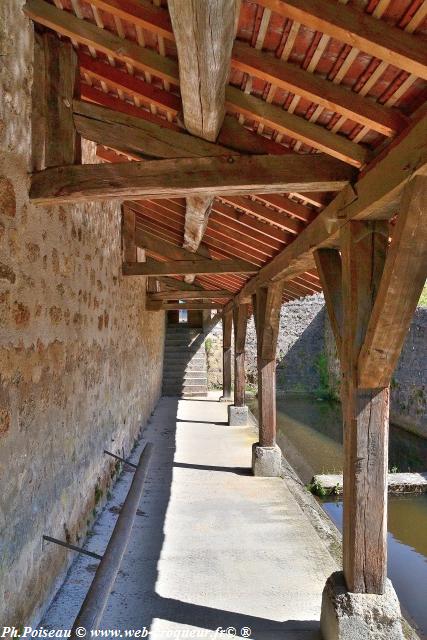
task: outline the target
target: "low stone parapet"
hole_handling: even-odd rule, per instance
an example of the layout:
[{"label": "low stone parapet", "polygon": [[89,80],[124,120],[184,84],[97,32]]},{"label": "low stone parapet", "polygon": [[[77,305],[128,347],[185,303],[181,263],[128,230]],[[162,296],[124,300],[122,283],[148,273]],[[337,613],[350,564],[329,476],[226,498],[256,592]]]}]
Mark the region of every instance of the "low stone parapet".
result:
[{"label": "low stone parapet", "polygon": [[[394,494],[421,493],[427,493],[427,472],[422,472],[418,473],[392,473],[388,474],[388,494]],[[320,474],[314,476],[310,488],[312,492],[318,495],[341,495],[343,490],[343,478],[342,474]]]}]

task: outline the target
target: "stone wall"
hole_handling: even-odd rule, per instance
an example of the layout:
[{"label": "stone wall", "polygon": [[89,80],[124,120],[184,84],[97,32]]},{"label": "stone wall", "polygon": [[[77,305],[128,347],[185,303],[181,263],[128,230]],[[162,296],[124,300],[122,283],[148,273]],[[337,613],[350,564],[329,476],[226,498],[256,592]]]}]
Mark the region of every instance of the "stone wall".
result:
[{"label": "stone wall", "polygon": [[[392,377],[390,388],[390,418],[393,423],[427,438],[427,308],[419,307],[415,313],[405,340],[397,366]],[[336,395],[339,396],[340,380],[340,369],[334,340],[329,321],[325,322],[325,349],[328,358],[329,382]]]},{"label": "stone wall", "polygon": [[[319,294],[284,304],[281,310],[280,328],[277,353],[277,393],[313,393],[339,399],[340,389],[340,370],[334,338],[325,310],[323,296]],[[420,308],[416,311],[391,383],[391,422],[427,437],[427,308]],[[207,334],[205,343],[207,352],[208,374],[208,384],[210,388],[222,388],[222,326],[220,322]],[[256,391],[257,378],[256,363],[256,338],[253,317],[248,324],[246,347],[246,368],[247,388]]]},{"label": "stone wall", "polygon": [[[280,327],[277,352],[277,393],[320,393],[322,388],[322,367],[326,372],[326,360],[324,352],[324,326],[325,316],[323,295],[318,294],[301,299],[283,305],[281,310]],[[222,386],[222,326],[219,322],[207,336],[205,343],[207,350],[208,374],[208,383],[211,388],[217,388]],[[246,345],[246,372],[248,388],[255,387],[257,383],[256,350],[256,337],[253,317],[248,322]]]},{"label": "stone wall", "polygon": [[[164,313],[145,313],[145,279],[121,276],[120,209],[116,204],[76,206],[36,207],[28,203],[28,173],[31,169],[31,100],[33,44],[33,27],[22,13],[20,0],[2,0],[0,7],[0,275],[0,539],[0,621],[9,626],[36,622],[72,558],[72,554],[52,544],[42,545],[43,533],[79,544],[117,471],[114,462],[103,454],[104,448],[127,455],[158,399],[161,386],[164,334]],[[85,160],[95,161],[92,146],[85,143]]]},{"label": "stone wall", "polygon": [[391,422],[427,437],[427,308],[417,308],[404,344],[401,355],[391,381],[391,403],[390,412]]}]

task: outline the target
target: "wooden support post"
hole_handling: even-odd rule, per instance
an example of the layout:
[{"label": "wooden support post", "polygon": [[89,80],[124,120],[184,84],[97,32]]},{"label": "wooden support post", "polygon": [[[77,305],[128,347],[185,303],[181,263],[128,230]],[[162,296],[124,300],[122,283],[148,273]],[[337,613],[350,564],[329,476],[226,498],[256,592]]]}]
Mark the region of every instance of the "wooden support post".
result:
[{"label": "wooden support post", "polygon": [[223,393],[222,400],[226,401],[231,400],[231,350],[232,328],[232,324],[233,316],[232,311],[229,311],[223,315]]},{"label": "wooden support post", "polygon": [[[402,196],[400,209],[389,248],[388,243],[390,231],[387,221],[349,221],[340,231],[341,259],[337,250],[321,249],[315,252],[316,263],[325,294],[326,304],[339,348],[342,373],[342,396],[344,427],[344,487],[343,552],[344,575],[348,590],[355,593],[385,594],[386,588],[387,552],[387,492],[389,401],[389,383],[401,349],[411,317],[414,311],[427,275],[427,263],[425,211],[424,203],[427,196],[427,179],[417,175],[408,184]],[[341,286],[339,282],[340,271],[342,275]]]},{"label": "wooden support post", "polygon": [[245,344],[248,314],[248,304],[240,304],[233,309],[234,338],[234,407],[245,407]]},{"label": "wooden support post", "polygon": [[80,137],[75,128],[73,118],[73,100],[79,97],[79,71],[77,55],[71,43],[60,39],[52,33],[46,33],[42,35],[36,34],[34,50],[35,83],[33,87],[33,107],[34,111],[33,122],[33,167],[38,170],[55,167],[76,164],[81,162],[81,142]]},{"label": "wooden support post", "polygon": [[253,298],[254,317],[257,337],[258,395],[259,442],[253,446],[252,455],[252,467],[254,475],[261,476],[279,476],[281,472],[281,452],[276,443],[276,351],[280,320],[280,312],[282,301],[283,281],[272,282],[268,287],[258,287]]},{"label": "wooden support post", "polygon": [[283,282],[273,282],[267,287],[262,287],[257,290],[256,297],[257,350],[258,360],[258,387],[259,421],[260,434],[259,441],[260,446],[273,447],[276,443],[276,350],[279,327],[281,303],[283,286]]},{"label": "wooden support post", "polygon": [[377,388],[361,388],[359,384],[358,360],[383,272],[386,255],[388,236],[388,223],[379,221],[374,223],[353,221],[344,227],[341,236],[343,323],[343,336],[341,352],[343,417],[344,421],[344,507],[343,534],[343,566],[345,579],[350,592],[384,594],[387,567],[386,556],[389,392],[388,385]]},{"label": "wooden support post", "polygon": [[136,223],[136,217],[134,211],[124,206],[122,213],[122,255],[124,263],[137,263],[137,247],[135,239]]}]

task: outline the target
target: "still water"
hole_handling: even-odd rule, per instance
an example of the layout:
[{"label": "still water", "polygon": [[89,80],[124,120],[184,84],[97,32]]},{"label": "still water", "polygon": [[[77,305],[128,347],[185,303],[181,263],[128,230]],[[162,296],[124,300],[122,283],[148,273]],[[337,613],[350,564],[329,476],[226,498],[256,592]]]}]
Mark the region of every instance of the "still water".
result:
[{"label": "still water", "polygon": [[[388,540],[388,573],[398,594],[405,616],[416,626],[421,638],[427,639],[427,494],[419,496],[389,497]],[[277,399],[277,441],[285,455],[304,483],[309,482],[314,474],[332,472],[340,473],[342,469],[342,431],[341,412],[339,404],[318,401],[309,397]],[[402,471],[427,471],[427,441],[391,425],[390,432],[389,467]],[[327,499],[321,503],[329,515],[340,529],[342,521],[342,501]],[[253,413],[257,414],[257,403],[255,399],[249,405]]]}]

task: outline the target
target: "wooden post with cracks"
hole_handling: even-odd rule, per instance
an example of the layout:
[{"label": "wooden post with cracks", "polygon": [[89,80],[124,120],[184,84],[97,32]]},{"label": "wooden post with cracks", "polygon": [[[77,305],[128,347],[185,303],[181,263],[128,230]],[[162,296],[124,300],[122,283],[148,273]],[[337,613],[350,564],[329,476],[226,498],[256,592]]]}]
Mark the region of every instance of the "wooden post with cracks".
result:
[{"label": "wooden post with cracks", "polygon": [[281,472],[281,452],[276,443],[276,352],[280,318],[280,312],[282,301],[283,281],[275,281],[264,287],[259,287],[254,296],[254,310],[257,338],[258,395],[259,419],[259,442],[253,446],[252,465],[254,475],[267,476],[279,476]]}]

